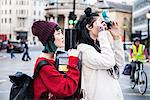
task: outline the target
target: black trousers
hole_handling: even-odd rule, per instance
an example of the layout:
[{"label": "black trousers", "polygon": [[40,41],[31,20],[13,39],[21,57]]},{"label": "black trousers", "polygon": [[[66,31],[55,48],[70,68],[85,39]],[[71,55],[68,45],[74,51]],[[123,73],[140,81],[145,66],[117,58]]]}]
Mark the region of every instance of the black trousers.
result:
[{"label": "black trousers", "polygon": [[[25,52],[23,55],[22,60],[28,60],[28,59],[31,60],[31,59],[28,52]],[[26,56],[26,59],[25,58]]]},{"label": "black trousers", "polygon": [[133,79],[134,79],[134,75],[136,68],[136,63],[135,62],[131,62],[132,69],[131,70],[131,74],[130,78]]},{"label": "black trousers", "polygon": [[[134,75],[136,68],[136,63],[138,67],[139,65],[140,67],[141,62],[131,62],[132,69],[131,72],[131,77],[129,78],[134,79]],[[139,70],[139,67],[138,68]]]}]

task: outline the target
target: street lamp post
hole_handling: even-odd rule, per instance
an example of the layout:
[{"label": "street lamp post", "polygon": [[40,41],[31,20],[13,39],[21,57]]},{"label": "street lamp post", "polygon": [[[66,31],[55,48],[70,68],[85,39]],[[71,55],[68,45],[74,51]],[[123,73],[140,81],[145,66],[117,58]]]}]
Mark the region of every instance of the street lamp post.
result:
[{"label": "street lamp post", "polygon": [[124,18],[123,21],[124,19],[123,23],[123,27],[124,35],[123,33],[124,39],[124,44],[123,47],[124,45],[124,50],[126,50],[126,42],[125,44],[126,40],[126,36],[127,24],[127,18],[125,16]]},{"label": "street lamp post", "polygon": [[126,50],[126,46],[125,42],[126,38],[125,33],[126,33],[124,28],[124,43],[123,47],[124,45],[124,50]]},{"label": "street lamp post", "polygon": [[125,45],[126,39],[126,34],[127,26],[124,21],[123,30],[123,37],[124,35],[123,39],[125,41],[123,41],[124,43],[123,48],[124,46],[124,50],[126,50],[126,43]]},{"label": "street lamp post", "polygon": [[75,15],[75,2],[77,1],[73,0],[73,12]]},{"label": "street lamp post", "polygon": [[149,39],[150,35],[149,31],[150,31],[149,27],[150,15],[150,10],[147,14],[146,12],[146,16],[148,20],[148,27],[147,25],[148,29],[147,32],[148,30],[148,35],[147,44],[148,56],[150,54],[149,51]]}]

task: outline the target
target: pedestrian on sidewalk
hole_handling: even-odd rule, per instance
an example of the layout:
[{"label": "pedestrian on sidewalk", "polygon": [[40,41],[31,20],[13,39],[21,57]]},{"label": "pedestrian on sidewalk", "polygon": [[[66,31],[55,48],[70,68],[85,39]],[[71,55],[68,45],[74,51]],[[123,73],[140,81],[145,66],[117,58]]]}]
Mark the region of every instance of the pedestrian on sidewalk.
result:
[{"label": "pedestrian on sidewalk", "polygon": [[25,41],[24,44],[24,49],[25,49],[24,53],[22,57],[22,60],[25,61],[31,60],[31,57],[29,55],[29,48],[27,43]]},{"label": "pedestrian on sidewalk", "polygon": [[14,52],[14,45],[11,43],[10,42],[8,48],[10,49],[11,59],[13,59],[15,57]]},{"label": "pedestrian on sidewalk", "polygon": [[[83,90],[84,94],[84,99],[82,100],[123,100],[123,96],[118,80],[112,75],[114,75],[111,71],[114,67],[115,66],[121,67],[123,65],[124,61],[124,53],[123,46],[121,42],[121,38],[117,22],[113,22],[112,25],[111,29],[108,29],[105,22],[101,20],[101,19],[97,12],[93,13],[91,8],[87,8],[84,12],[85,12],[85,14],[81,16],[78,22],[76,27],[78,31],[79,36],[79,41],[78,50],[81,50],[83,56],[82,57],[82,72],[81,89]],[[113,39],[112,43],[110,43],[108,36],[111,35]]]},{"label": "pedestrian on sidewalk", "polygon": [[42,51],[41,55],[37,58],[36,63],[34,68],[35,70],[39,62],[44,60],[48,62],[49,64],[42,67],[39,73],[34,81],[34,100],[73,100],[71,99],[65,99],[64,97],[73,95],[76,90],[78,86],[79,76],[80,78],[80,73],[77,66],[78,62],[78,59],[79,51],[75,50],[76,49],[70,50],[69,49],[68,56],[68,64],[66,65],[68,70],[66,73],[67,74],[61,74],[58,70],[56,65],[57,65],[55,60],[56,52],[57,48],[61,48],[64,47],[64,36],[60,27],[57,23],[51,22],[41,21],[37,21],[33,24],[32,29],[32,31],[33,35],[37,36],[40,42],[43,44],[44,48]]}]

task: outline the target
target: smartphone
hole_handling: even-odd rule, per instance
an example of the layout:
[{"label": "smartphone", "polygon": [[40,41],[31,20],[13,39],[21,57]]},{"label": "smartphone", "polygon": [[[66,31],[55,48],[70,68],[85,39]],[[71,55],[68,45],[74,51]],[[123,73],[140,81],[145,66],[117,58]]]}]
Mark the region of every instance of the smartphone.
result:
[{"label": "smartphone", "polygon": [[68,52],[66,51],[60,50],[62,51],[57,51],[56,54],[56,66],[58,71],[62,73],[66,73],[68,70],[67,66],[68,64]]}]

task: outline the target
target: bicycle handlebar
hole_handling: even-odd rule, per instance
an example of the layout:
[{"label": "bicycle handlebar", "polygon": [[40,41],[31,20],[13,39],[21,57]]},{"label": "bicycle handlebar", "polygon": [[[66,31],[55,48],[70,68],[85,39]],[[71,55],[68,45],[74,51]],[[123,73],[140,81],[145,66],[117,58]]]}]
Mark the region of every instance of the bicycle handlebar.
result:
[{"label": "bicycle handlebar", "polygon": [[146,60],[133,60],[133,62],[139,62],[144,63],[149,62],[149,59],[144,59]]}]

